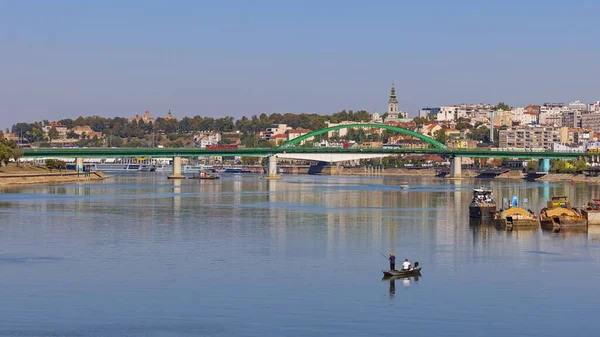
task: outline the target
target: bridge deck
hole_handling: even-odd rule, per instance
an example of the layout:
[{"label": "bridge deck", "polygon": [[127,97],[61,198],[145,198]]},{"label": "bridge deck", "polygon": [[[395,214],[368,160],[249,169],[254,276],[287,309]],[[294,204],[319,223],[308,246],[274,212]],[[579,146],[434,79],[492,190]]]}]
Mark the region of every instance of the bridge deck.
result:
[{"label": "bridge deck", "polygon": [[49,148],[23,149],[23,158],[111,158],[134,157],[172,157],[176,156],[187,157],[210,156],[248,156],[261,157],[285,153],[300,153],[304,154],[317,153],[361,153],[398,155],[403,154],[438,154],[452,157],[511,158],[531,159],[542,158],[561,159],[559,158],[569,159],[594,155],[590,153],[542,151],[492,151],[488,149],[475,150],[455,149],[425,148],[328,148],[302,147],[279,148],[241,148],[229,150],[218,149],[214,150],[195,148]]}]

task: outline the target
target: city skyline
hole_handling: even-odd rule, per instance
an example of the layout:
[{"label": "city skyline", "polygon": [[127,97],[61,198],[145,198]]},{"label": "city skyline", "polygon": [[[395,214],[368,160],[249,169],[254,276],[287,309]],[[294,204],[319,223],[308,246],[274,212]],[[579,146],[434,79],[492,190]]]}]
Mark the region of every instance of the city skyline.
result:
[{"label": "city skyline", "polygon": [[580,100],[586,104],[600,99],[595,82],[600,72],[594,65],[600,48],[594,44],[594,20],[574,19],[574,14],[596,12],[600,5],[592,2],[493,2],[482,4],[477,2],[413,4],[388,2],[368,6],[359,2],[340,2],[293,4],[263,1],[250,4],[241,2],[227,4],[183,2],[167,6],[157,2],[83,4],[76,2],[38,3],[34,6],[16,1],[2,3],[0,14],[0,41],[3,46],[3,60],[0,64],[4,79],[0,85],[0,107],[3,129],[21,121],[50,120],[97,114],[104,117],[131,116],[148,110],[159,116],[171,110],[175,117],[198,115],[216,117],[228,115],[236,118],[264,113],[310,113],[329,114],[344,110],[386,111],[390,85],[395,80],[399,109],[414,117],[420,108],[465,103],[506,103],[513,106]]}]

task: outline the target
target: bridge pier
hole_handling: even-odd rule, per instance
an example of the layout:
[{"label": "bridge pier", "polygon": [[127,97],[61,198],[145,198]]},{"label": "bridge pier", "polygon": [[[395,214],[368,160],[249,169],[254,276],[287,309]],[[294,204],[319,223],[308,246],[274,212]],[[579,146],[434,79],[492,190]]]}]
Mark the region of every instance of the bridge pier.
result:
[{"label": "bridge pier", "polygon": [[272,155],[268,157],[268,162],[267,175],[266,179],[269,180],[277,180],[281,179],[281,177],[277,172],[277,157],[276,155]]},{"label": "bridge pier", "polygon": [[173,159],[173,167],[172,174],[168,176],[168,179],[184,179],[184,177],[181,172],[181,157],[179,156],[174,156]]},{"label": "bridge pier", "polygon": [[449,178],[454,179],[461,179],[462,177],[462,162],[461,157],[453,157],[451,160],[450,171]]},{"label": "bridge pier", "polygon": [[76,170],[78,173],[83,172],[84,165],[83,160],[83,158],[76,158],[75,160],[75,164]]},{"label": "bridge pier", "polygon": [[550,170],[550,159],[546,158],[541,158],[543,159],[539,159],[538,166],[538,172],[543,172],[548,173]]}]

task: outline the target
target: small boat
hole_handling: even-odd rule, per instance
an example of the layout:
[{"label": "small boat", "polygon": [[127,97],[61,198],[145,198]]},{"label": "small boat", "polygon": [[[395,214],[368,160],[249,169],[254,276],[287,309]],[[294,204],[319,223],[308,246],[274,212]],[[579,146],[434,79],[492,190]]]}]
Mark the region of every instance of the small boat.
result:
[{"label": "small boat", "polygon": [[403,189],[409,189],[409,185],[408,182],[403,182],[400,184],[400,188]]},{"label": "small boat", "polygon": [[494,215],[494,225],[498,228],[507,230],[520,229],[530,229],[537,228],[539,222],[536,214],[532,210],[519,207],[518,203],[518,199],[515,195],[512,205],[509,205],[507,209],[502,209]]},{"label": "small boat", "polygon": [[220,179],[219,175],[217,174],[212,174],[205,172],[207,171],[203,171],[198,175],[196,175],[189,178],[192,179],[209,180],[213,180]]},{"label": "small boat", "polygon": [[401,277],[416,276],[420,275],[420,274],[422,267],[418,265],[413,268],[406,270],[383,270],[384,277],[389,277],[394,276]]},{"label": "small boat", "polygon": [[588,204],[581,208],[581,212],[584,218],[586,218],[588,225],[600,225],[600,199],[592,199]]},{"label": "small boat", "polygon": [[539,218],[542,229],[551,230],[556,232],[562,229],[579,227],[583,228],[587,227],[587,221],[578,210],[572,207],[566,196],[552,196],[550,201],[547,202],[547,206],[541,210]]},{"label": "small boat", "polygon": [[495,201],[491,198],[492,189],[487,189],[483,187],[473,189],[473,198],[469,206],[469,213],[470,217],[477,218],[491,218],[495,216],[496,210],[496,205]]}]

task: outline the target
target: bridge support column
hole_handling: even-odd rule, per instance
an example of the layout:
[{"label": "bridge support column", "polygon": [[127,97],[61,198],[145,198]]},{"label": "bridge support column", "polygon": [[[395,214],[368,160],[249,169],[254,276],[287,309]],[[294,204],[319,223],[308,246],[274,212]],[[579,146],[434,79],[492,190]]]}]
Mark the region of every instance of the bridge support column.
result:
[{"label": "bridge support column", "polygon": [[183,179],[184,177],[181,172],[181,157],[179,156],[174,156],[173,159],[173,170],[171,175],[169,177],[168,175],[168,179]]},{"label": "bridge support column", "polygon": [[451,164],[449,178],[454,179],[460,179],[462,176],[462,164],[461,157],[455,157],[451,159]]},{"label": "bridge support column", "polygon": [[78,173],[83,172],[84,165],[83,162],[83,158],[76,158],[75,162],[75,166],[76,170]]},{"label": "bridge support column", "polygon": [[268,162],[267,175],[266,179],[271,180],[276,180],[281,179],[281,177],[277,172],[277,157],[274,155],[272,155],[268,157]]},{"label": "bridge support column", "polygon": [[546,158],[542,158],[544,159],[539,159],[538,166],[538,172],[543,172],[548,173],[550,170],[550,159]]}]

